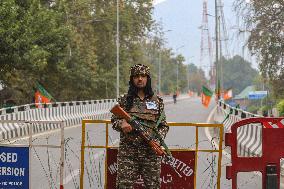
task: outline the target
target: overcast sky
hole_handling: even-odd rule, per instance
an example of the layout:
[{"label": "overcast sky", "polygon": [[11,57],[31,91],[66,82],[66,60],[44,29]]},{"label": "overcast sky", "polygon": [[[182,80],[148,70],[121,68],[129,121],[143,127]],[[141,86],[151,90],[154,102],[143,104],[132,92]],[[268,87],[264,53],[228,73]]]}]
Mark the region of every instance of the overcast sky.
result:
[{"label": "overcast sky", "polygon": [[[180,53],[187,59],[186,63],[193,63],[199,66],[204,67],[209,66],[208,63],[204,65],[200,65],[200,55],[201,33],[200,27],[202,22],[202,4],[203,0],[154,0],[153,2],[155,6],[154,9],[154,18],[158,21],[162,20],[164,31],[171,30],[170,32],[166,32],[165,35],[167,42],[167,47],[172,48],[175,52],[179,47],[184,46],[184,47],[179,49],[176,53]],[[233,10],[233,4],[234,0],[223,0],[223,6],[224,14],[226,25],[229,35],[228,46],[229,44],[229,53],[232,55],[240,54],[238,55],[244,55],[246,60],[253,61],[249,54],[249,53],[246,49],[244,52],[242,47],[245,42],[246,36],[239,36],[237,28],[240,28],[236,14]],[[209,28],[211,35],[213,48],[213,52],[215,48],[213,39],[215,35],[214,26],[215,28],[215,21],[214,17],[208,16]],[[215,15],[214,8],[214,0],[208,0],[208,14]],[[257,67],[255,62],[252,67]]]},{"label": "overcast sky", "polygon": [[153,1],[154,5],[158,4],[166,0],[155,0]]}]

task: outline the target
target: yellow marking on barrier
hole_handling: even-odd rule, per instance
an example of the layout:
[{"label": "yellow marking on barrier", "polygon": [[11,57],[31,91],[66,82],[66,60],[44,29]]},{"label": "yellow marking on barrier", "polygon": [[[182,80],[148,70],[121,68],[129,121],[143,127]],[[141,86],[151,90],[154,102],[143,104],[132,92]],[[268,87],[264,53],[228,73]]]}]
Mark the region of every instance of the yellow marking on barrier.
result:
[{"label": "yellow marking on barrier", "polygon": [[84,120],[82,122],[82,136],[81,151],[81,163],[80,178],[80,189],[81,189],[85,188],[83,186],[84,170],[84,164],[85,160],[84,156],[85,148],[85,123],[88,121]]},{"label": "yellow marking on barrier", "polygon": [[196,183],[197,169],[198,154],[197,149],[198,151],[198,140],[199,142],[198,137],[199,139],[198,134],[198,127],[195,128],[196,132],[196,136],[195,147],[196,154],[195,152],[195,161],[194,176],[194,188],[196,188]]},{"label": "yellow marking on barrier", "polygon": [[168,125],[171,126],[182,127],[187,126],[202,127],[223,127],[223,124],[217,124],[201,123],[193,123],[177,122],[168,122]]},{"label": "yellow marking on barrier", "polygon": [[108,148],[108,146],[85,146],[85,148]]},{"label": "yellow marking on barrier", "polygon": [[[196,178],[197,174],[198,158],[198,152],[218,152],[218,164],[217,185],[217,189],[220,189],[221,167],[222,153],[223,129],[223,124],[219,124],[197,123],[186,123],[168,122],[168,125],[174,127],[195,127],[196,131],[195,132],[196,136],[195,143],[195,149],[188,149],[184,148],[176,149],[172,149],[172,151],[195,151],[195,157],[194,184],[194,188],[196,189]],[[109,132],[108,127],[111,122],[110,120],[83,120],[82,123],[82,133],[81,154],[81,161],[80,182],[80,189],[84,188],[83,178],[84,180],[84,170],[85,154],[84,152],[86,148],[103,148],[107,150],[109,148],[117,148],[113,146],[109,146],[108,136]],[[101,146],[89,145],[85,146],[85,142],[86,136],[85,138],[86,130],[86,124],[90,124],[91,123],[104,123],[106,127],[106,137],[105,146]],[[219,141],[219,146],[218,150],[204,149],[198,149],[199,133],[198,129],[201,128],[207,128],[205,127],[218,128],[220,129],[219,136],[220,140]],[[104,188],[106,188],[107,180],[107,154],[106,152],[105,165],[105,183]]]},{"label": "yellow marking on barrier", "polygon": [[222,153],[222,148],[223,134],[224,130],[223,125],[220,127],[219,138],[219,145],[218,152],[219,150],[218,163],[218,168],[217,183],[217,188],[220,189],[220,183],[221,173],[221,169]]}]

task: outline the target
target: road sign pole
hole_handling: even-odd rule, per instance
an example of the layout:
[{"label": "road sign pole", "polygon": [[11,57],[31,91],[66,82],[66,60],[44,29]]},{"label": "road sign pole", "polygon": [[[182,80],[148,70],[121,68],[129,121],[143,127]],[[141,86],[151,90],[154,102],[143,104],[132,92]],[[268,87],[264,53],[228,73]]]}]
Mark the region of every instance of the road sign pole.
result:
[{"label": "road sign pole", "polygon": [[31,174],[32,176],[31,171],[31,156],[32,158],[31,154],[32,155],[31,153],[32,149],[31,151],[32,145],[32,124],[31,122],[27,123],[29,124],[29,189],[31,189]]}]

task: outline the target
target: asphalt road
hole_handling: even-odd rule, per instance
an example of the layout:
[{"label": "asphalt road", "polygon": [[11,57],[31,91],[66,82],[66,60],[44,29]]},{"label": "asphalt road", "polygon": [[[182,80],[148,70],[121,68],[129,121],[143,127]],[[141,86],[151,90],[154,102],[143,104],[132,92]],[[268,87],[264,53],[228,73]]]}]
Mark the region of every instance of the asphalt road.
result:
[{"label": "asphalt road", "polygon": [[[31,160],[32,164],[31,173],[32,188],[51,189],[59,188],[59,164],[60,150],[51,148],[32,148],[33,157]],[[65,130],[65,136],[66,140],[65,149],[66,154],[65,157],[64,188],[70,189],[79,188],[80,155],[81,135],[81,126],[74,126]],[[201,105],[200,98],[191,98],[184,100],[178,99],[177,104],[170,103],[166,104],[165,109],[168,122],[184,122],[205,123],[208,119],[210,113],[214,107],[214,103],[211,103],[208,110]],[[103,188],[104,178],[104,163],[105,154],[102,149],[90,150],[86,150],[85,157],[85,165],[84,188]],[[216,188],[217,161],[218,157],[218,153],[198,153],[197,186],[198,189],[207,189]],[[183,128],[171,127],[166,139],[166,143],[172,148],[195,148],[195,128]],[[99,145],[104,145],[105,137],[105,127],[101,125],[94,127],[94,124],[87,125],[86,144]],[[239,188],[246,189],[255,189],[262,188],[255,183],[260,183],[260,177],[254,174],[246,175],[241,176]],[[49,133],[34,137],[34,144],[48,144],[59,145],[59,131],[54,131]],[[199,148],[206,149],[213,149],[211,142],[209,140],[203,128],[199,130]],[[227,157],[223,155],[222,168],[222,172],[221,189],[227,189],[231,188],[230,181],[225,179],[225,166],[230,163]],[[118,142],[118,133],[109,128],[109,141],[111,145],[117,146]],[[16,143],[27,143],[19,139]]]},{"label": "asphalt road", "polygon": [[[210,104],[209,108],[202,107],[200,98],[191,98],[191,99],[179,101],[177,104],[172,104],[166,107],[168,121],[179,122],[204,123],[208,121],[209,114],[211,113],[214,107],[214,101]],[[207,189],[216,188],[217,175],[217,171],[218,153],[200,152],[198,153],[197,172],[197,179],[196,188]],[[169,145],[173,148],[178,147],[194,149],[195,147],[195,142],[196,138],[195,133],[195,127],[183,128],[171,128],[166,140]],[[199,149],[209,150],[213,150],[214,148],[205,133],[205,129],[200,127],[199,132],[198,141]]]},{"label": "asphalt road", "polygon": [[[181,101],[176,104],[171,104],[166,107],[168,121],[179,122],[192,122],[196,123],[209,122],[213,123],[212,118],[214,106],[214,102],[211,103],[208,109],[204,108],[201,104],[199,98],[192,98],[190,99]],[[196,188],[205,189],[209,189],[216,188],[216,183],[217,165],[218,154],[206,153],[199,153],[198,158],[197,180],[197,184]],[[177,128],[171,128],[172,132],[169,133],[167,137],[167,144],[171,144],[174,143],[173,148],[178,144],[181,146],[185,145],[185,147],[193,148],[195,144],[195,132],[192,130],[188,132],[185,132],[184,128],[179,131],[175,131]],[[238,173],[238,189],[262,189],[261,175],[252,172],[250,173]],[[226,166],[230,164],[230,149],[226,148],[223,146],[223,150],[225,148],[227,153],[223,153],[222,157],[221,182],[221,189],[231,189],[231,181],[226,179]],[[215,137],[219,137],[210,132],[205,132],[205,129],[200,129],[199,136],[199,147],[203,149],[213,149],[210,140],[207,138]],[[192,139],[188,142],[190,137]]]}]

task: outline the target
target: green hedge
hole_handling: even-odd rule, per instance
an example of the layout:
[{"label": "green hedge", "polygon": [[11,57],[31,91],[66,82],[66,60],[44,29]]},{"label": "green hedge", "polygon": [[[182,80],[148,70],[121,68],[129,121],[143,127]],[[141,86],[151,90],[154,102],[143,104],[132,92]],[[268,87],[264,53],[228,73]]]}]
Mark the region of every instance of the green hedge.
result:
[{"label": "green hedge", "polygon": [[279,116],[284,116],[284,99],[282,100],[277,104],[277,108],[279,112]]}]

